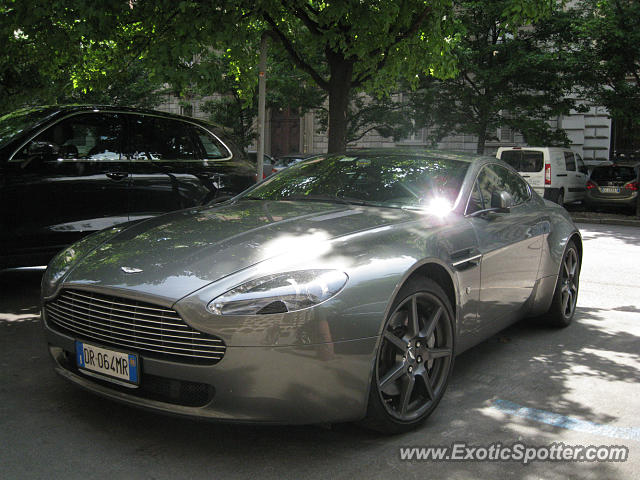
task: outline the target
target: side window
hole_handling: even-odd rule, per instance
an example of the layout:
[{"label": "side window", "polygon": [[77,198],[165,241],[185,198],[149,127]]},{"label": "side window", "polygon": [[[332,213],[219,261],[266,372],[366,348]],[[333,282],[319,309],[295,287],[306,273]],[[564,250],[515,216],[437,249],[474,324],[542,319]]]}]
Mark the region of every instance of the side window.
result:
[{"label": "side window", "polygon": [[580,172],[586,175],[588,174],[588,170],[586,166],[580,156],[581,155],[576,154],[575,157],[576,157],[577,169]]},{"label": "side window", "polygon": [[520,176],[513,172],[506,170],[506,177],[505,184],[507,187],[513,198],[513,205],[519,205],[529,200],[531,196],[529,185]]},{"label": "side window", "polygon": [[154,161],[162,162],[191,161],[200,159],[202,155],[193,132],[188,123],[176,120],[144,115],[136,115],[131,118],[133,123],[132,128],[130,148],[132,152],[134,161],[142,157]]},{"label": "side window", "polygon": [[196,126],[192,126],[193,129],[197,138],[200,143],[205,154],[205,159],[229,159],[232,155],[228,148],[216,137],[203,128]]},{"label": "side window", "polygon": [[482,200],[484,208],[490,208],[492,194],[500,190],[500,180],[498,175],[491,169],[487,166],[483,167],[476,180],[476,185],[479,191]]},{"label": "side window", "polygon": [[48,128],[32,140],[14,156],[13,161],[27,162],[33,166],[43,163],[66,161],[84,161],[117,162],[121,160],[122,148],[122,127],[120,117],[116,114],[101,114],[90,113],[75,115],[61,121]]},{"label": "side window", "polygon": [[486,208],[483,201],[482,195],[479,188],[478,181],[474,183],[473,189],[470,195],[469,200],[467,204],[466,213],[468,215]]},{"label": "side window", "polygon": [[568,171],[575,171],[576,169],[576,164],[573,152],[564,152],[565,163],[567,172]]},{"label": "side window", "polygon": [[[484,168],[493,173],[495,187],[497,191],[507,191],[513,197],[513,205],[516,206],[526,202],[530,197],[530,193],[528,185],[523,179],[513,172],[499,165],[491,165]],[[486,198],[483,191],[483,197]],[[489,202],[491,197],[489,196]]]}]

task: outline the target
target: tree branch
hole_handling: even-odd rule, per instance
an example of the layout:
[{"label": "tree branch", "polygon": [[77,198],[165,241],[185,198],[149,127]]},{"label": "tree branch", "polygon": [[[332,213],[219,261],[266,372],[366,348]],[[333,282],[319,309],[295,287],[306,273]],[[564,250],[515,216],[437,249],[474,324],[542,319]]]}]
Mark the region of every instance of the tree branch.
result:
[{"label": "tree branch", "polygon": [[478,95],[483,95],[483,92],[479,89],[475,83],[469,76],[467,72],[464,72],[463,75],[466,80],[471,86]]},{"label": "tree branch", "polygon": [[299,18],[312,34],[319,37],[323,35],[323,33],[320,29],[318,23],[311,18],[305,10],[304,6],[301,8],[290,3],[291,2],[286,2],[288,6],[293,12],[295,16]]},{"label": "tree branch", "polygon": [[351,143],[356,142],[365,136],[365,135],[379,127],[381,125],[376,125],[371,127],[370,127],[362,131],[360,130],[358,131],[359,135],[357,136],[354,135],[351,139],[348,140],[348,143]]},{"label": "tree branch", "polygon": [[326,91],[329,91],[329,82],[324,79],[314,68],[303,59],[297,51],[292,43],[280,29],[274,19],[265,11],[263,11],[262,15],[267,22],[271,27],[283,46],[294,62],[300,69],[310,75],[320,88]]},{"label": "tree branch", "polygon": [[383,49],[376,49],[371,52],[369,56],[382,56],[373,69],[369,71],[369,73],[361,77],[354,79],[351,85],[355,88],[362,86],[362,84],[368,81],[381,69],[386,65],[391,49],[418,31],[419,28],[433,10],[428,5],[423,11],[415,16],[410,26],[406,31],[397,33],[392,42]]}]

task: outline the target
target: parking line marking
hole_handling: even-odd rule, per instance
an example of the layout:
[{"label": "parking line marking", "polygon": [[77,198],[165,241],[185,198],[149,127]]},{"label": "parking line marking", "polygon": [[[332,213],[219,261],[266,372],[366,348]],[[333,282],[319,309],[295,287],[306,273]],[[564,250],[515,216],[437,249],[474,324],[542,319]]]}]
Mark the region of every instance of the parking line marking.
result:
[{"label": "parking line marking", "polygon": [[624,439],[640,441],[640,428],[634,427],[621,427],[599,424],[543,410],[523,406],[507,400],[498,399],[493,402],[493,407],[502,412],[511,415],[532,420],[549,425],[566,429],[610,437]]}]

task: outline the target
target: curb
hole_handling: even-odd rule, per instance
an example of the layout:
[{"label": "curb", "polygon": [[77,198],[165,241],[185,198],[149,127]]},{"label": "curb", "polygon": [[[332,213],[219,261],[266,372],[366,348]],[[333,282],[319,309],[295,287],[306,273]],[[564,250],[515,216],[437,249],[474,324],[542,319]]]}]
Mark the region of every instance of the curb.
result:
[{"label": "curb", "polygon": [[601,218],[595,218],[586,216],[572,215],[571,216],[574,222],[578,223],[597,224],[619,225],[624,226],[633,226],[640,227],[640,218],[631,218],[627,219],[621,218],[613,218],[609,217]]}]

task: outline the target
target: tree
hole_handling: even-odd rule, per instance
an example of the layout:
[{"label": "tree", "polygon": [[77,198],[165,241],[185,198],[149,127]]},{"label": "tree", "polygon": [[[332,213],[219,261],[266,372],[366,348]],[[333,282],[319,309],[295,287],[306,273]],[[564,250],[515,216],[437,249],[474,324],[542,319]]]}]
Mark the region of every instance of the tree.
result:
[{"label": "tree", "polygon": [[493,139],[498,128],[505,126],[522,133],[528,144],[563,144],[568,141],[564,131],[551,129],[547,120],[572,109],[574,102],[570,97],[572,83],[566,73],[569,65],[566,52],[557,46],[564,44],[560,38],[566,30],[567,16],[559,10],[543,21],[524,29],[505,21],[504,12],[508,3],[504,0],[460,0],[455,5],[466,33],[454,50],[460,72],[454,78],[441,80],[430,76],[422,76],[419,90],[413,97],[417,126],[432,127],[432,140],[436,141],[454,133],[465,133],[477,136],[477,153],[484,153],[486,141]]},{"label": "tree", "polygon": [[454,66],[449,55],[450,41],[455,33],[450,0],[437,0],[429,2],[414,0],[364,2],[353,0],[332,3],[321,1],[283,1],[259,1],[257,12],[273,31],[298,68],[308,74],[319,87],[327,93],[329,101],[328,122],[329,137],[328,148],[329,153],[345,151],[347,142],[347,113],[352,92],[364,91],[388,93],[400,76],[411,77],[428,69],[443,76],[453,71]]},{"label": "tree", "polygon": [[[218,2],[205,2],[194,0],[153,0],[85,2],[74,0],[37,1],[36,9],[32,3],[1,0],[24,15],[19,25],[32,24],[30,14],[46,18],[47,25],[62,26],[67,39],[55,37],[53,47],[60,50],[70,46],[99,45],[99,54],[104,54],[101,65],[116,54],[142,62],[154,81],[160,79],[174,85],[212,81],[220,73],[197,67],[201,58],[221,52],[233,52],[235,73],[241,86],[240,97],[257,83],[256,53],[247,46],[265,30],[272,31],[297,68],[327,94],[329,102],[329,152],[343,151],[346,146],[348,105],[352,94],[363,91],[377,98],[391,92],[399,79],[404,78],[414,82],[417,74],[426,72],[439,77],[448,77],[456,72],[455,58],[450,52],[460,37],[451,0],[345,0],[335,3],[324,0],[222,0]],[[506,0],[503,14],[506,21],[521,24],[544,13],[549,7],[549,0]],[[35,28],[25,33],[29,39],[35,35]]]},{"label": "tree", "polygon": [[583,86],[585,94],[596,103],[605,106],[613,116],[640,126],[640,29],[637,24],[640,17],[640,3],[636,0],[582,0],[572,12],[572,29],[575,36],[576,71]]},{"label": "tree", "polygon": [[123,2],[112,0],[101,3],[100,8],[76,10],[73,2],[50,2],[42,0],[19,2],[12,0],[0,0],[0,37],[4,43],[0,56],[0,111],[8,112],[20,106],[37,104],[74,103],[118,104],[144,106],[152,106],[159,103],[162,92],[162,80],[149,78],[149,70],[140,57],[139,52],[132,48],[132,41],[139,33],[133,25],[119,25],[119,20],[124,13]]}]

